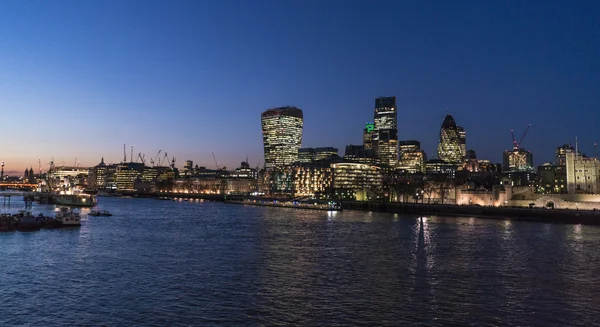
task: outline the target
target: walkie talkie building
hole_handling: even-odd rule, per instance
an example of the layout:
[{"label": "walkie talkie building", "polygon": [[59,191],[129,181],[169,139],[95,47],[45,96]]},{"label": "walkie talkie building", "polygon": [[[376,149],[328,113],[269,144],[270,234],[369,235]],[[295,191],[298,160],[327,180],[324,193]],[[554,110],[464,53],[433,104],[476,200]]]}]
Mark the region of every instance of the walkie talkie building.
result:
[{"label": "walkie talkie building", "polygon": [[298,151],[302,144],[303,122],[303,114],[302,110],[296,107],[288,106],[269,109],[261,114],[262,131],[264,148],[264,156],[265,168],[271,169],[288,165],[298,160]]}]

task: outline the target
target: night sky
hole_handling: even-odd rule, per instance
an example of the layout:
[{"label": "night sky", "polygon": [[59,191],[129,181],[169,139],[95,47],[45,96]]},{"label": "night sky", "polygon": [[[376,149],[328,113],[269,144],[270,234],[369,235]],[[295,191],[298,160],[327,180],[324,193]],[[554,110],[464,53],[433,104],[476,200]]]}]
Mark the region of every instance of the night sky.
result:
[{"label": "night sky", "polygon": [[82,165],[96,165],[103,155],[108,163],[122,160],[124,142],[130,155],[130,146],[152,158],[160,148],[176,158],[180,168],[186,158],[213,168],[213,151],[220,164],[234,169],[248,155],[253,167],[263,155],[260,121],[261,112],[273,106],[294,105],[305,111],[304,146],[336,146],[342,154],[346,144],[360,144],[364,123],[373,119],[374,99],[379,96],[397,96],[399,139],[419,139],[431,159],[435,155],[440,125],[448,112],[467,130],[467,148],[476,150],[478,157],[500,162],[502,151],[511,147],[510,128],[520,137],[528,124],[533,124],[522,145],[534,152],[534,165],[553,160],[555,147],[578,138],[583,152],[594,155],[593,143],[600,140],[600,4],[596,1],[389,1],[284,0],[262,1],[248,0],[30,1],[3,1],[0,13],[0,104],[2,116],[0,157],[8,170],[22,171],[28,165],[37,170],[39,157],[45,170],[52,156],[57,164],[73,164],[76,157]]}]

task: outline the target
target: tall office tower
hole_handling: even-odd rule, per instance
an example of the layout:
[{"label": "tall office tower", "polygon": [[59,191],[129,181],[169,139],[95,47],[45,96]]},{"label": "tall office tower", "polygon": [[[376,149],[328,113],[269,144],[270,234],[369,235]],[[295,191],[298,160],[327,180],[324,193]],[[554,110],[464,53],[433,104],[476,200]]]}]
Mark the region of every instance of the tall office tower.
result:
[{"label": "tall office tower", "polygon": [[376,157],[381,160],[381,163],[389,166],[394,167],[398,164],[398,138],[396,97],[382,97],[375,99],[374,127],[373,148]]},{"label": "tall office tower", "polygon": [[459,137],[459,141],[461,149],[461,152],[463,159],[467,156],[466,143],[466,132],[464,128],[460,126],[457,126],[458,133]]},{"label": "tall office tower", "polygon": [[265,168],[270,169],[286,166],[298,160],[298,151],[302,143],[303,121],[303,113],[301,109],[290,106],[269,109],[261,114],[262,132],[263,136],[264,152]]},{"label": "tall office tower", "polygon": [[460,141],[459,131],[455,121],[453,117],[449,113],[445,118],[442,124],[440,131],[440,136],[438,148],[438,158],[449,163],[453,164],[457,164],[461,163],[463,158]]}]

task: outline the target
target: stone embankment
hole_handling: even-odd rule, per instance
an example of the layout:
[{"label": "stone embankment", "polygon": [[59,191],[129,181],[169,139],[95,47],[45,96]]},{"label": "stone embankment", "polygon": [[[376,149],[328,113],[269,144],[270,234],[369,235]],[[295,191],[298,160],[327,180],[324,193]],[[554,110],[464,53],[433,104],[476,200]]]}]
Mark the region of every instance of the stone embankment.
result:
[{"label": "stone embankment", "polygon": [[573,210],[534,208],[511,207],[493,207],[432,204],[396,203],[362,202],[346,201],[342,203],[343,210],[357,210],[405,214],[461,216],[487,218],[494,219],[506,219],[534,221],[548,223],[558,223],[600,225],[600,211],[586,210]]}]

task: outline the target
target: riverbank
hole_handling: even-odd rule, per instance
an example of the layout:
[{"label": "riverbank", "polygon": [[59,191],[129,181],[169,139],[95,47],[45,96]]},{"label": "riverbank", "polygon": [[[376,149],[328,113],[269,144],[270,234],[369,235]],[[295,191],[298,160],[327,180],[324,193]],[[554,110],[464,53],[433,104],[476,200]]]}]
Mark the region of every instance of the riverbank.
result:
[{"label": "riverbank", "polygon": [[600,211],[569,210],[534,208],[508,207],[492,207],[472,206],[429,204],[395,203],[361,202],[347,201],[342,203],[343,210],[355,210],[407,214],[432,215],[466,216],[491,219],[507,219],[533,221],[545,223],[560,223],[575,224],[600,225]]},{"label": "riverbank", "polygon": [[256,206],[273,207],[285,208],[298,209],[309,210],[332,211],[340,211],[343,209],[339,205],[311,203],[288,202],[284,202],[249,201],[232,201],[226,200],[225,203],[231,204],[235,204]]},{"label": "riverbank", "polygon": [[[432,215],[462,216],[492,219],[505,219],[535,221],[545,223],[556,223],[600,225],[600,211],[560,209],[531,208],[523,207],[492,207],[461,205],[426,204],[404,203],[391,203],[369,202],[343,201],[341,208],[345,210],[354,210],[395,213],[403,214]],[[158,198],[169,199],[178,198],[201,199],[212,201],[217,201],[234,204],[250,204],[243,202],[245,196],[227,196],[219,194],[177,193],[155,193],[151,194],[136,195],[140,197]],[[268,205],[274,207],[285,207],[278,205]]]}]

